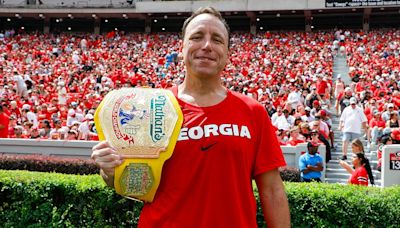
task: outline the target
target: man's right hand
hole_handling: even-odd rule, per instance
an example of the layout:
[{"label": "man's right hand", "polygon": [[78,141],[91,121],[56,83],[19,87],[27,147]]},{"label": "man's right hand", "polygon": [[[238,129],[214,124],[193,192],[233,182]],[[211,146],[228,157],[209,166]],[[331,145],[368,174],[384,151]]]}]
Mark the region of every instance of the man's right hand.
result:
[{"label": "man's right hand", "polygon": [[115,167],[121,165],[123,161],[123,157],[117,153],[116,149],[112,147],[110,143],[107,141],[101,141],[101,142],[92,147],[92,153],[91,157],[94,161],[96,165],[100,168],[100,173],[104,180],[109,186],[113,186],[115,170]]}]

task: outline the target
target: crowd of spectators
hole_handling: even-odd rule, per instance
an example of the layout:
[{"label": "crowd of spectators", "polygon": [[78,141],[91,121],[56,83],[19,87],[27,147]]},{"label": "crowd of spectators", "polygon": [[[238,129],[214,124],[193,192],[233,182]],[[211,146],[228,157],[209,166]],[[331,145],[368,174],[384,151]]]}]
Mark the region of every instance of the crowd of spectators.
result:
[{"label": "crowd of spectators", "polygon": [[400,127],[398,118],[400,103],[400,60],[400,30],[381,30],[379,31],[372,31],[367,34],[359,33],[352,33],[348,35],[346,42],[347,61],[349,66],[349,74],[353,79],[349,90],[357,100],[357,102],[364,112],[368,120],[368,128],[367,139],[369,144],[374,146],[379,144],[379,140],[384,135],[389,135],[396,141],[400,141]]},{"label": "crowd of spectators", "polygon": [[[374,31],[368,33],[344,31],[333,32],[267,32],[254,35],[247,33],[233,33],[230,39],[230,62],[226,67],[222,77],[225,86],[232,90],[248,95],[256,99],[265,106],[277,131],[277,136],[281,144],[294,146],[303,142],[312,141],[312,137],[318,137],[320,143],[326,145],[328,162],[330,158],[330,149],[337,147],[333,142],[332,115],[340,115],[342,110],[350,104],[350,99],[354,97],[368,119],[368,142],[375,144],[382,135],[390,133],[394,140],[400,140],[399,120],[397,111],[400,104],[400,77],[399,72],[400,30]],[[93,120],[95,110],[103,98],[110,90],[131,86],[161,88],[167,88],[181,83],[185,74],[179,51],[181,45],[179,35],[174,33],[145,34],[137,33],[126,34],[115,31],[104,35],[82,34],[18,34],[8,31],[0,36],[0,97],[3,113],[9,116],[8,132],[1,137],[82,140],[97,140],[97,135]],[[346,85],[339,77],[333,81],[332,75],[333,55],[346,53],[353,83]],[[329,113],[331,105],[336,105],[336,113]]]},{"label": "crowd of spectators", "polygon": [[[122,87],[141,86],[160,88],[168,88],[181,82],[185,73],[179,54],[180,40],[178,34],[126,34],[114,32],[103,35],[38,34],[14,34],[1,37],[0,76],[0,87],[1,103],[9,119],[7,137],[16,138],[32,138],[96,140],[96,133],[93,121],[94,111],[108,91]],[[271,115],[278,106],[289,111],[293,114],[302,98],[289,93],[293,87],[305,95],[310,85],[328,81],[332,72],[332,56],[329,50],[333,35],[324,32],[308,33],[297,32],[285,33],[274,33],[266,32],[255,36],[247,33],[233,34],[230,41],[231,59],[222,77],[226,87],[253,97],[265,105]],[[317,93],[326,93],[319,89]],[[282,130],[288,130],[286,125]]]}]

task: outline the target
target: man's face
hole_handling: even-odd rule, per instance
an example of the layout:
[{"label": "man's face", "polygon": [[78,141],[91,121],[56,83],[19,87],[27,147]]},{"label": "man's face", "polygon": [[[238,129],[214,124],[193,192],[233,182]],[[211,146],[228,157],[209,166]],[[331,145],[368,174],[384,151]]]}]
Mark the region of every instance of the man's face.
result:
[{"label": "man's face", "polygon": [[313,155],[314,154],[317,152],[318,152],[318,146],[309,146],[308,149],[309,153]]},{"label": "man's face", "polygon": [[185,37],[183,41],[183,49],[182,49],[184,61],[187,69],[188,75],[192,75],[196,77],[212,77],[219,76],[220,73],[224,68],[228,60],[228,33],[223,23],[219,19],[212,15],[208,14],[201,14],[193,19],[188,25],[186,29]]}]

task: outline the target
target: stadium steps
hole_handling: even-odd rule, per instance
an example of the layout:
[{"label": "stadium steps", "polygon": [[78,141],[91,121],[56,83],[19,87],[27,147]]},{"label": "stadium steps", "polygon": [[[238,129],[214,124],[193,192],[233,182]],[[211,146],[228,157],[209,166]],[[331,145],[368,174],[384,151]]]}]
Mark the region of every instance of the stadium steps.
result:
[{"label": "stadium steps", "polygon": [[341,74],[341,77],[345,84],[348,85],[350,84],[351,80],[348,73],[349,73],[349,68],[347,64],[346,54],[341,55],[339,54],[334,57],[333,72],[334,80],[336,80],[338,74]]},{"label": "stadium steps", "polygon": [[[326,175],[325,182],[330,183],[336,183],[347,184],[348,179],[351,175],[339,165],[339,160],[342,155],[342,133],[338,129],[339,121],[340,117],[336,116],[336,112],[332,104],[329,111],[334,115],[331,116],[332,120],[332,126],[334,133],[334,143],[336,146],[335,150],[331,150],[332,159],[327,163],[326,168]],[[333,73],[334,77],[333,80],[336,80],[336,76],[340,73],[343,81],[347,84],[349,84],[351,80],[348,74],[348,68],[345,55],[341,56],[335,56],[334,61]],[[372,148],[367,148],[367,143],[364,137],[360,138],[363,141],[365,150],[366,150],[366,155],[370,160],[372,171],[374,176],[375,184],[376,185],[380,186],[381,182],[381,173],[375,169],[377,164],[376,147]],[[351,161],[351,148],[349,144],[348,149],[348,157],[347,162],[350,163]]]}]

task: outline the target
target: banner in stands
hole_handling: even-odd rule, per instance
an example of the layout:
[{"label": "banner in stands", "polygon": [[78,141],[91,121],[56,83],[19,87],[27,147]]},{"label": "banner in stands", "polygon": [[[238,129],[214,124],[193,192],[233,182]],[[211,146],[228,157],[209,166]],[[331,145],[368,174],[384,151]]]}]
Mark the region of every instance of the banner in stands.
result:
[{"label": "banner in stands", "polygon": [[390,162],[389,166],[390,168],[388,169],[393,170],[400,170],[400,152],[391,152],[389,158],[390,158]]},{"label": "banner in stands", "polygon": [[351,7],[370,6],[377,6],[396,5],[400,5],[400,0],[326,0],[325,2],[325,6],[328,7]]}]

